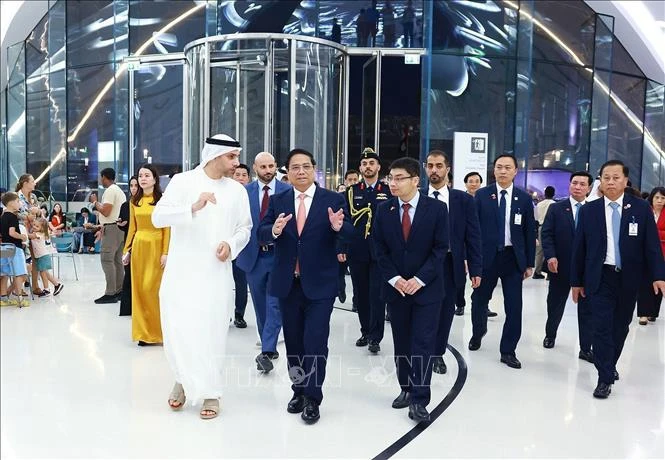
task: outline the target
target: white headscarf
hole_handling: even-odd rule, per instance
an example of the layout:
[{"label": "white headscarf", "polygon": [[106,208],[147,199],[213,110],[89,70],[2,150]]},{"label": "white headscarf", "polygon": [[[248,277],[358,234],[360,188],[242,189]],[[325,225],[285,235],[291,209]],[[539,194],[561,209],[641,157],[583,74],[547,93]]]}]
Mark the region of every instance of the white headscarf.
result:
[{"label": "white headscarf", "polygon": [[[206,140],[205,145],[201,153],[201,161],[198,168],[204,168],[208,162],[220,156],[233,151],[241,151],[242,149],[237,141],[228,135],[222,134],[217,134]],[[214,143],[214,141],[222,141],[228,145],[222,145],[218,143]]]}]

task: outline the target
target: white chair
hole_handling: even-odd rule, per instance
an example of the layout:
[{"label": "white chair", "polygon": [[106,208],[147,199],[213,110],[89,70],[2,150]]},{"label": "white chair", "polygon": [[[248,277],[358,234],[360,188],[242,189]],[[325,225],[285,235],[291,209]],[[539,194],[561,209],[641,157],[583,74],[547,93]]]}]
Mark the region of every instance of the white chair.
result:
[{"label": "white chair", "polygon": [[71,257],[74,269],[76,279],[78,282],[78,278],[75,260],[74,247],[74,236],[70,233],[64,233],[58,237],[51,237],[51,244],[56,248],[56,252],[52,252],[52,260],[58,259],[58,268],[57,275],[60,279],[60,258],[65,257]]}]

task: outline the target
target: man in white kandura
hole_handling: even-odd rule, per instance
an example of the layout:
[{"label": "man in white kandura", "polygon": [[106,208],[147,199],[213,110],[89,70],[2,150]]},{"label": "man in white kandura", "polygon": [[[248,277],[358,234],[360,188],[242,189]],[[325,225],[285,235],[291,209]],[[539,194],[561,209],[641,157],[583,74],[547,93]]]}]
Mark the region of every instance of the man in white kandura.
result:
[{"label": "man in white kandura", "polygon": [[[174,176],[160,201],[156,205],[152,218],[155,227],[171,227],[169,258],[165,268],[160,290],[161,320],[166,357],[175,375],[176,383],[167,403],[175,411],[183,407],[187,395],[193,403],[203,400],[200,416],[204,419],[217,417],[223,386],[223,368],[229,321],[234,305],[232,262],[249,241],[252,223],[248,198],[245,188],[230,177],[239,163],[240,144],[229,136],[219,134],[207,139],[201,154],[201,163],[197,168]],[[192,286],[202,286],[193,295]]]}]

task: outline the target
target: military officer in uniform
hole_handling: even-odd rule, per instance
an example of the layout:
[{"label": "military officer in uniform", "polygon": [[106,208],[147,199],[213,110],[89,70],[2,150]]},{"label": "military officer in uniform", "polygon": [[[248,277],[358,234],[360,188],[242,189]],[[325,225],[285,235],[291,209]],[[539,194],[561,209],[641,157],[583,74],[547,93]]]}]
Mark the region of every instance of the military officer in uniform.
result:
[{"label": "military officer in uniform", "polygon": [[381,167],[379,158],[373,149],[368,147],[364,149],[361,155],[359,171],[362,177],[361,181],[347,189],[346,196],[350,217],[354,227],[354,235],[346,241],[346,259],[349,265],[353,286],[353,293],[361,328],[361,336],[356,342],[356,346],[361,347],[368,346],[368,350],[372,353],[380,352],[380,345],[384,332],[385,304],[380,298],[381,278],[372,245],[372,227],[377,205],[393,197],[388,186],[378,180]]}]

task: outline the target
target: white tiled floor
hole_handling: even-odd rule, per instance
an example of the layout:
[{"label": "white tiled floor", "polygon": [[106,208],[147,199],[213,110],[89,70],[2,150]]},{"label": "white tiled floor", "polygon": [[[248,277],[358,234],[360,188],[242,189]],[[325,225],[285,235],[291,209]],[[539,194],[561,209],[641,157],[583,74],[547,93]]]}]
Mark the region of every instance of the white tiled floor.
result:
[{"label": "white tiled floor", "polygon": [[[77,255],[80,281],[76,282],[68,262],[63,262],[64,291],[57,299],[37,300],[28,309],[3,308],[1,312],[1,458],[67,457],[140,458],[244,457],[373,458],[414,427],[405,410],[394,410],[389,405],[399,391],[394,373],[389,325],[381,354],[375,357],[353,345],[359,334],[356,314],[336,309],[333,315],[330,342],[331,355],[319,424],[308,426],[284,409],[291,395],[283,357],[276,362],[276,371],[264,377],[256,371],[253,359],[258,352],[252,307],[248,305],[248,329],[231,329],[229,336],[228,387],[219,417],[209,422],[198,419],[198,408],[190,406],[180,413],[172,413],[165,403],[173,381],[161,347],[140,348],[130,341],[130,318],[118,316],[119,304],[96,305],[91,301],[104,291],[98,256]],[[396,454],[396,458],[563,457],[664,458],[664,354],[663,319],[642,328],[634,322],[618,369],[621,375],[609,399],[601,402],[590,396],[597,378],[593,366],[577,359],[577,328],[573,304],[568,305],[555,350],[544,350],[542,344],[545,315],[546,281],[529,280],[525,286],[524,332],[517,352],[524,368],[516,371],[498,363],[498,343],[504,314],[492,320],[481,351],[469,352],[466,346],[471,333],[470,314],[455,318],[451,340],[468,364],[468,378],[458,397],[438,419]],[[451,354],[446,354],[449,374],[433,376],[431,411],[451,389],[459,371]],[[207,286],[185,286],[195,303],[197,291]],[[491,308],[502,313],[499,290]]]}]

